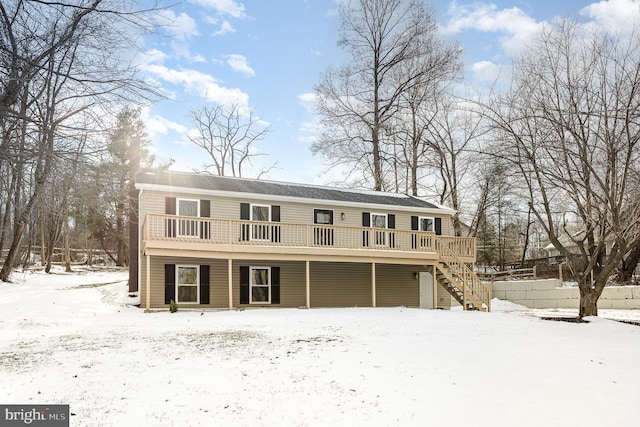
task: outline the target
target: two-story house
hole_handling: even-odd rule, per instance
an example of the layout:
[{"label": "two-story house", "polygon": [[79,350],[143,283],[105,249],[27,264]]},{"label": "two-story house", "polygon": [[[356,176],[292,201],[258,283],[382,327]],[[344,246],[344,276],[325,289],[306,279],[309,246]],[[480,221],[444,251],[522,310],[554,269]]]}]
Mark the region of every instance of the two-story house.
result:
[{"label": "two-story house", "polygon": [[167,171],[147,171],[136,175],[139,208],[138,245],[138,276],[141,304],[147,310],[167,307],[172,299],[183,308],[294,307],[362,307],[401,306],[432,308],[448,308],[453,297],[467,309],[490,310],[490,291],[477,279],[472,267],[475,260],[475,239],[454,237],[451,218],[453,211],[407,195]]}]

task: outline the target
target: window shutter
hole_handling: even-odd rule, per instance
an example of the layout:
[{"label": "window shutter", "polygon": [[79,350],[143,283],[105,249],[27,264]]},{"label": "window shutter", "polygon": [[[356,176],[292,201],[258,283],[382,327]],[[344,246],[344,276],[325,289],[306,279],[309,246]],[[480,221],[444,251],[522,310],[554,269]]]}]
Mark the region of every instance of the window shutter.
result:
[{"label": "window shutter", "polygon": [[[281,229],[279,225],[275,226],[271,226],[271,241],[277,243],[281,243]],[[280,222],[280,206],[272,205],[271,208],[271,222]]]},{"label": "window shutter", "polygon": [[173,300],[175,301],[175,264],[165,264],[165,304],[170,304],[170,301]]},{"label": "window shutter", "polygon": [[210,265],[200,265],[200,304],[210,304]]},{"label": "window shutter", "polygon": [[240,206],[240,219],[243,220],[250,220],[250,205],[247,203],[241,203]]},{"label": "window shutter", "polygon": [[204,217],[208,218],[211,216],[210,213],[210,200],[200,200],[200,217]]},{"label": "window shutter", "polygon": [[[247,203],[240,203],[240,220],[250,220],[250,205]],[[248,224],[242,224],[240,228],[241,232],[240,241],[248,241],[250,234],[250,228]]]},{"label": "window shutter", "polygon": [[165,200],[165,214],[171,215],[175,215],[176,213],[176,197],[166,197]]},{"label": "window shutter", "polygon": [[[366,212],[362,212],[362,226],[365,227],[370,227],[370,213]],[[363,230],[363,246],[368,248],[369,244],[369,235],[370,231],[368,230]]]},{"label": "window shutter", "polygon": [[435,234],[437,235],[441,235],[442,233],[442,223],[441,218],[437,218],[436,216],[435,221]]},{"label": "window shutter", "polygon": [[250,290],[249,281],[249,266],[240,266],[240,304],[249,304],[249,288]]},{"label": "window shutter", "polygon": [[271,221],[276,222],[280,222],[280,206],[274,205],[272,206],[271,207]]},{"label": "window shutter", "polygon": [[280,267],[271,267],[271,304],[280,304]]},{"label": "window shutter", "polygon": [[365,227],[370,227],[370,213],[366,212],[363,212],[362,215],[362,226]]},{"label": "window shutter", "polygon": [[[418,216],[411,216],[411,229],[416,232],[419,228],[419,220]],[[417,247],[417,236],[416,234],[412,234],[412,249],[416,249]]]},{"label": "window shutter", "polygon": [[[167,218],[165,221],[165,237],[176,237],[176,220],[172,218]],[[170,215],[176,215],[176,197],[165,197],[165,214]]]},{"label": "window shutter", "polygon": [[388,228],[391,229],[395,229],[395,214],[388,214],[387,219],[388,217]]},{"label": "window shutter", "polygon": [[411,230],[418,230],[419,228],[419,223],[418,216],[411,216]]}]

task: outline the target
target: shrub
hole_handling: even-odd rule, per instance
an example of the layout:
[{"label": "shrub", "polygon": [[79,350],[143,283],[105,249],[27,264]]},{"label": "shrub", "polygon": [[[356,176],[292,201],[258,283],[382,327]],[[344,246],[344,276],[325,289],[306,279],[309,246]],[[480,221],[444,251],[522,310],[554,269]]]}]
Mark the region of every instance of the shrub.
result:
[{"label": "shrub", "polygon": [[170,300],[170,303],[169,308],[171,313],[174,313],[178,311],[178,305],[174,300]]}]

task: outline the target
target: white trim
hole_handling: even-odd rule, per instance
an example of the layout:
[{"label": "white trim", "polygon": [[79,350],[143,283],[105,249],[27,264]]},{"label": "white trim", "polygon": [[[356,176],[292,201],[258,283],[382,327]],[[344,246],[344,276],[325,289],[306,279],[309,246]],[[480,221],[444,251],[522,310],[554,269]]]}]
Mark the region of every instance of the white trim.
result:
[{"label": "white trim", "polygon": [[[427,216],[418,216],[418,230],[416,231],[427,232],[425,231],[435,232],[435,217]],[[424,219],[431,219],[432,221],[432,230],[421,230],[421,221]]]},{"label": "white trim", "polygon": [[[446,207],[429,208],[416,206],[407,206],[352,202],[277,195],[270,194],[237,192],[194,188],[178,187],[173,186],[143,183],[136,183],[136,188],[139,189],[145,188],[149,191],[190,194],[203,196],[236,198],[245,200],[249,199],[264,200],[266,199],[274,202],[288,202],[301,203],[325,206],[344,207],[350,207],[368,210],[376,209],[379,210],[387,210],[391,209],[395,211],[410,212],[416,213],[421,212],[427,214],[453,215],[456,211]],[[372,192],[379,195],[401,197],[394,193],[386,193]],[[368,194],[372,193],[363,191],[356,194]],[[349,190],[335,189],[341,191],[347,191]],[[329,187],[318,187],[321,188],[331,188]],[[424,201],[416,197],[415,199]]]},{"label": "white trim", "polygon": [[[318,208],[314,207],[313,209],[312,207],[312,214],[313,224],[316,225],[335,225],[335,211],[334,209],[324,208]],[[332,213],[331,217],[332,221],[330,224],[325,224],[317,223],[316,220],[316,210],[327,211],[333,212]]]},{"label": "white trim", "polygon": [[[388,247],[390,243],[389,242],[390,237],[388,231],[380,231],[383,230],[389,230],[388,223],[388,214],[384,213],[370,212],[370,228],[372,229],[372,233],[373,245],[379,247]],[[385,227],[375,227],[373,219],[374,215],[377,216],[381,216],[385,218]]]},{"label": "white trim", "polygon": [[[272,281],[271,266],[249,266],[249,304],[271,304],[272,290]],[[269,272],[267,278],[268,282],[267,286],[261,285],[259,286],[254,284],[254,277],[253,270],[262,270],[265,269]],[[253,297],[252,288],[255,287],[268,287],[268,301],[258,301],[254,302]]]},{"label": "white trim", "polygon": [[253,218],[253,208],[256,207],[266,207],[268,210],[268,219],[265,221],[271,222],[272,216],[272,206],[268,204],[260,203],[250,203],[250,220],[253,221],[260,221]]},{"label": "white trim", "polygon": [[[200,304],[200,265],[194,265],[176,264],[175,273],[175,299],[176,303],[181,304]],[[188,284],[181,284],[183,286],[187,286],[196,287],[196,301],[179,301],[179,291],[178,289],[181,285],[179,282],[179,268],[196,268],[196,285]]]},{"label": "white trim", "polygon": [[[270,225],[265,224],[265,222],[271,222],[272,218],[272,206],[265,204],[254,204],[250,203],[250,221],[254,222],[258,222],[258,224],[250,224],[250,231],[249,235],[250,241],[270,241],[272,236],[271,235],[271,230]],[[268,220],[258,220],[253,218],[254,214],[254,207],[260,207],[268,209]],[[267,237],[261,238],[256,236],[264,235],[265,233]]]},{"label": "white trim", "polygon": [[[180,198],[176,197],[176,216],[185,216],[191,218],[200,218],[200,199]],[[176,237],[200,237],[200,232],[199,221],[195,221],[193,224],[189,224],[190,220],[186,219],[178,219],[176,226]],[[185,215],[180,214],[180,201],[187,202],[196,202],[196,216]],[[190,228],[192,227],[195,226],[195,233],[186,233],[184,234],[179,231],[184,228]]]}]

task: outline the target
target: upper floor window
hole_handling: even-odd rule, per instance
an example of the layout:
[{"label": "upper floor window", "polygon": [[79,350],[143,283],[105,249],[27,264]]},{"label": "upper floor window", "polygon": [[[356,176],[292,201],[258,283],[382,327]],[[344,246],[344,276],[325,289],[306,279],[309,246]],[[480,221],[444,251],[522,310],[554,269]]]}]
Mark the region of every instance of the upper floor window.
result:
[{"label": "upper floor window", "polygon": [[387,216],[386,214],[382,214],[372,213],[371,216],[371,227],[378,228],[387,228]]},{"label": "upper floor window", "polygon": [[325,209],[314,209],[314,224],[332,225],[333,223],[333,210]]},{"label": "upper floor window", "polygon": [[199,200],[189,199],[177,199],[177,214],[180,216],[190,216],[197,217],[199,212]]},{"label": "upper floor window", "polygon": [[251,204],[251,221],[271,221],[271,206],[267,205],[261,205]]},{"label": "upper floor window", "polygon": [[433,217],[419,217],[419,222],[418,220],[419,227],[419,231],[424,231],[431,232],[435,231],[435,222]]}]

